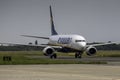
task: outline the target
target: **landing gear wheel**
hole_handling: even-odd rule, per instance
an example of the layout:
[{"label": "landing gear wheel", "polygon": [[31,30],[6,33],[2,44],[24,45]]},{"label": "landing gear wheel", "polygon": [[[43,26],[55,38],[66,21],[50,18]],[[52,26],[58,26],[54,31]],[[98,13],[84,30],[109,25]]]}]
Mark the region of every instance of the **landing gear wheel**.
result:
[{"label": "landing gear wheel", "polygon": [[75,58],[78,58],[78,54],[76,52],[75,54]]},{"label": "landing gear wheel", "polygon": [[45,53],[42,55],[47,56],[49,56]]},{"label": "landing gear wheel", "polygon": [[78,58],[82,58],[82,55],[79,55]]},{"label": "landing gear wheel", "polygon": [[53,54],[49,57],[52,59],[54,58],[55,60],[57,58],[57,54]]},{"label": "landing gear wheel", "polygon": [[82,53],[80,52],[76,52],[75,54],[75,58],[82,58]]}]

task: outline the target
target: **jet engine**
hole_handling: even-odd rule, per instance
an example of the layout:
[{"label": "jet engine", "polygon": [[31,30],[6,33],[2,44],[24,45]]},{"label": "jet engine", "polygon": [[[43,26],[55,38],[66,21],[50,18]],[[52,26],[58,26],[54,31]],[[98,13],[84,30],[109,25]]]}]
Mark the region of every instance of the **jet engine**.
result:
[{"label": "jet engine", "polygon": [[95,47],[91,46],[86,49],[86,54],[90,56],[94,55],[95,53],[96,55],[97,49]]},{"label": "jet engine", "polygon": [[53,48],[49,46],[48,46],[44,48],[43,51],[44,55],[48,56],[53,54],[55,52],[54,48]]}]

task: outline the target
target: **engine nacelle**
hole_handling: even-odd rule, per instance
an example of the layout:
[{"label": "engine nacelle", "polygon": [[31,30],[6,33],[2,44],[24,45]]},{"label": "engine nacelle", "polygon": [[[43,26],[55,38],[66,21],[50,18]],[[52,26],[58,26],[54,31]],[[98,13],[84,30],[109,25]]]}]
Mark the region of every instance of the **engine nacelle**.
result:
[{"label": "engine nacelle", "polygon": [[53,48],[49,46],[48,46],[44,48],[43,51],[44,55],[48,56],[49,55],[53,54],[55,52],[54,48]]},{"label": "engine nacelle", "polygon": [[86,54],[90,56],[94,55],[95,53],[96,55],[97,49],[95,47],[91,46],[86,49]]}]

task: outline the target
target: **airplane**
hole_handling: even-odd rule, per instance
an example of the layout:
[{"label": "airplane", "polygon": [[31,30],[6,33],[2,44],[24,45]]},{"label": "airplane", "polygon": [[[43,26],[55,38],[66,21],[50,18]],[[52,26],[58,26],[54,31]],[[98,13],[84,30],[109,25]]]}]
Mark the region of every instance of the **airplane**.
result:
[{"label": "airplane", "polygon": [[77,34],[61,35],[58,34],[55,28],[53,18],[51,5],[49,6],[50,10],[50,14],[51,30],[51,36],[49,37],[31,36],[32,35],[20,35],[26,37],[39,38],[48,40],[48,43],[46,44],[37,45],[29,44],[30,45],[21,44],[5,43],[0,43],[1,44],[17,45],[33,46],[37,46],[44,47],[43,52],[45,56],[49,56],[51,58],[57,58],[57,54],[55,53],[56,51],[61,52],[67,52],[65,53],[71,52],[75,52],[75,58],[82,58],[82,55],[85,51],[87,55],[90,56],[95,55],[97,52],[96,46],[106,45],[113,44],[117,44],[115,43],[111,43],[113,42],[95,44],[91,44],[87,45],[89,44],[87,43],[85,38],[82,36]]},{"label": "airplane", "polygon": [[20,36],[28,37],[37,38],[46,39],[48,40],[48,44],[43,44],[45,45],[45,49],[44,47],[43,52],[45,56],[49,56],[51,58],[57,58],[57,53],[56,55],[55,51],[66,52],[75,52],[75,58],[82,58],[82,55],[85,51],[89,57],[90,56],[97,54],[95,53],[97,53],[97,49],[94,47],[98,46],[111,44],[115,44],[113,43],[107,43],[97,44],[87,45],[86,39],[82,36],[80,35],[71,34],[69,35],[59,35],[56,30],[54,24],[53,18],[51,5],[49,6],[50,10],[50,14],[51,28],[51,36],[49,37],[42,37],[36,36],[26,35],[22,35]]}]

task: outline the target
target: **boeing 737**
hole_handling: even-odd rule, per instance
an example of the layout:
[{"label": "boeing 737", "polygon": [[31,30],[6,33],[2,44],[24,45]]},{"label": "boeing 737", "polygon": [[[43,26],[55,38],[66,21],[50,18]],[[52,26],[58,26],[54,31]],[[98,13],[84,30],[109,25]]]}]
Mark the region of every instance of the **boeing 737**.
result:
[{"label": "boeing 737", "polygon": [[46,44],[45,49],[44,47],[43,52],[45,56],[49,56],[51,58],[57,58],[57,53],[56,55],[55,51],[68,52],[75,52],[75,58],[81,58],[83,53],[84,52],[88,53],[86,54],[90,56],[96,54],[97,50],[95,47],[95,46],[99,46],[103,45],[114,44],[112,43],[107,43],[99,44],[87,45],[86,39],[82,36],[80,35],[73,35],[75,34],[71,35],[59,35],[55,29],[53,18],[51,5],[49,8],[50,8],[50,13],[51,29],[51,36],[49,37],[41,37],[37,36],[23,35],[21,36],[27,37],[40,38],[49,40],[48,44]]},{"label": "boeing 737", "polygon": [[[83,53],[86,52],[87,55],[90,56],[95,55],[97,51],[98,50],[94,47],[98,46],[111,44],[115,44],[113,43],[107,43],[97,44],[87,45],[86,39],[82,36],[80,35],[76,35],[72,34],[68,35],[59,35],[55,29],[53,18],[51,5],[49,8],[50,8],[50,13],[51,29],[51,36],[49,37],[41,37],[37,36],[23,35],[21,36],[28,37],[36,38],[47,39],[48,41],[48,43],[43,45],[25,45],[27,46],[39,46],[44,47],[43,52],[45,56],[49,56],[51,58],[57,58],[57,54],[55,53],[56,51],[65,52],[75,52],[75,58],[81,58]],[[25,44],[11,44],[13,45],[23,45]],[[0,43],[1,44],[10,44],[12,43]]]}]

